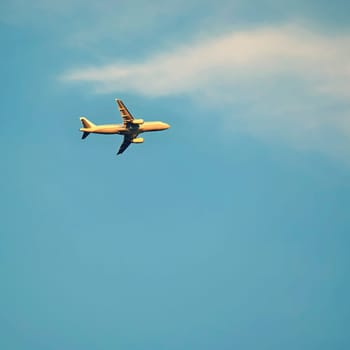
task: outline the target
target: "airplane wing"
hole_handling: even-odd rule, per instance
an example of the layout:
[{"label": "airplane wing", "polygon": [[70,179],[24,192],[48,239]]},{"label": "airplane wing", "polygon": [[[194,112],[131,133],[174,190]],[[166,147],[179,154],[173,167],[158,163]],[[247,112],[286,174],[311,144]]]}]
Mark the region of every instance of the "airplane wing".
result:
[{"label": "airplane wing", "polygon": [[117,155],[118,155],[124,152],[128,147],[131,143],[131,138],[125,135],[124,138],[123,142],[120,147],[117,153]]},{"label": "airplane wing", "polygon": [[132,115],[128,110],[122,101],[118,99],[116,99],[116,102],[118,106],[121,116],[123,120],[124,124],[126,124],[132,121],[134,118]]}]

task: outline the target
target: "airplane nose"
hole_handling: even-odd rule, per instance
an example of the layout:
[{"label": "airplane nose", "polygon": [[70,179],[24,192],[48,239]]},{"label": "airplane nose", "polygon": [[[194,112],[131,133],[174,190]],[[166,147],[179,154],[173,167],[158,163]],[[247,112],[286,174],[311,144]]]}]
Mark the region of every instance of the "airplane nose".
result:
[{"label": "airplane nose", "polygon": [[164,128],[166,129],[170,128],[170,125],[166,123],[164,123]]}]

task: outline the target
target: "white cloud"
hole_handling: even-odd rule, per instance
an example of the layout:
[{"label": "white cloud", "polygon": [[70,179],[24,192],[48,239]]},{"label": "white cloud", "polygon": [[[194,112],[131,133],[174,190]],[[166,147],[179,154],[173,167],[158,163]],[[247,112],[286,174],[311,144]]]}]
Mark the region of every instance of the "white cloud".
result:
[{"label": "white cloud", "polygon": [[237,81],[246,81],[250,79],[263,79],[280,76],[284,74],[296,74],[312,85],[315,92],[338,95],[340,92],[347,95],[350,91],[350,63],[348,59],[350,55],[350,35],[338,38],[326,37],[306,30],[293,27],[281,27],[279,28],[267,28],[244,32],[236,32],[228,34],[202,42],[196,42],[175,48],[171,52],[159,53],[141,63],[124,63],[120,62],[100,67],[94,67],[74,70],[65,75],[66,80],[88,81],[94,84],[98,90],[113,91],[122,89],[155,96],[186,92],[190,92],[199,88],[210,89],[212,85],[229,85]]},{"label": "white cloud", "polygon": [[210,99],[212,108],[229,107],[239,104],[245,105],[242,119],[237,116],[231,118],[244,129],[259,135],[277,135],[281,138],[290,140],[295,144],[319,148],[326,143],[331,143],[328,131],[332,130],[332,138],[340,136],[345,137],[350,136],[347,119],[350,111],[348,100],[350,96],[350,35],[329,36],[294,25],[260,28],[253,30],[232,32],[218,37],[186,43],[166,52],[160,52],[141,62],[118,62],[103,66],[72,70],[64,74],[63,80],[90,83],[97,92],[119,92],[126,91],[151,96],[186,94],[191,97]]}]

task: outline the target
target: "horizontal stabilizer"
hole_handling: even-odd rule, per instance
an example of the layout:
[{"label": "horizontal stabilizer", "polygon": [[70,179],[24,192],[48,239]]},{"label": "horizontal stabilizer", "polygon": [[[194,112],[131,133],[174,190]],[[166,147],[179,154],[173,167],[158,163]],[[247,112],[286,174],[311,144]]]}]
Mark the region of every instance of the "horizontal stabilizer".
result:
[{"label": "horizontal stabilizer", "polygon": [[84,139],[91,133],[88,132],[83,132],[82,139]]}]

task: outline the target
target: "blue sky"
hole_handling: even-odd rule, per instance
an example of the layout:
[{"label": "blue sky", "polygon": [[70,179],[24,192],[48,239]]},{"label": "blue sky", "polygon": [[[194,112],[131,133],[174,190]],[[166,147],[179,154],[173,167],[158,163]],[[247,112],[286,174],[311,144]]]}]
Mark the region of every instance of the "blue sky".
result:
[{"label": "blue sky", "polygon": [[[350,75],[348,58],[350,53],[349,3],[342,1],[273,1],[223,1],[219,3],[190,1],[117,2],[113,1],[14,1],[3,1],[0,6],[1,67],[1,141],[2,149],[0,257],[0,348],[13,350],[178,349],[348,349],[350,345],[349,265],[350,149],[349,99]],[[84,115],[96,123],[120,122],[114,98],[121,98],[135,116],[171,123],[171,130],[145,136],[145,144],[131,146],[120,158],[115,156],[121,137],[93,135],[81,141],[79,116]]]}]

